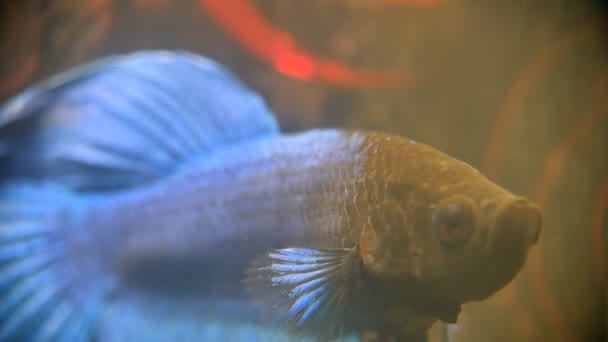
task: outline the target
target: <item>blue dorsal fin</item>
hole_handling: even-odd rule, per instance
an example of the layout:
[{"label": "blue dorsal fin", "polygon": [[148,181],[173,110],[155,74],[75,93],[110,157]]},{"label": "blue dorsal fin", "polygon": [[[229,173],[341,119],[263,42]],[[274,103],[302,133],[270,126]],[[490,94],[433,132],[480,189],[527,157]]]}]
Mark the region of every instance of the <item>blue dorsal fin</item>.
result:
[{"label": "blue dorsal fin", "polygon": [[188,52],[144,51],[128,55],[105,58],[62,73],[26,90],[9,101],[0,110],[0,144],[9,168],[1,178],[32,177],[63,184],[77,190],[110,190],[136,186],[165,175],[194,156],[199,156],[219,147],[267,135],[277,134],[278,126],[274,117],[259,96],[244,85],[222,66],[211,60]]}]

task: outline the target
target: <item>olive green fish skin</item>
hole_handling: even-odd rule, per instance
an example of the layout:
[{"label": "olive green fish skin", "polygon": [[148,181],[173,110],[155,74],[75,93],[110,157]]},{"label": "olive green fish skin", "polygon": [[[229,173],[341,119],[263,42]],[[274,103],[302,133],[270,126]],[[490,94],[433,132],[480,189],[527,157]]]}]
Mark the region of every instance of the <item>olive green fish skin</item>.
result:
[{"label": "olive green fish skin", "polygon": [[[440,316],[443,306],[456,306],[465,301],[485,298],[506,284],[522,266],[528,249],[535,241],[539,228],[533,223],[498,234],[505,207],[520,200],[535,211],[533,205],[490,182],[472,167],[430,147],[399,137],[377,132],[318,130],[299,134],[265,138],[226,147],[204,156],[201,162],[194,161],[175,174],[148,187],[112,195],[82,218],[87,226],[103,226],[91,231],[117,231],[113,251],[108,251],[109,268],[137,269],[138,261],[161,257],[208,260],[216,270],[202,282],[230,283],[241,278],[249,263],[255,256],[273,249],[289,247],[324,248],[358,248],[364,226],[369,225],[372,210],[394,202],[403,215],[403,225],[384,234],[376,226],[376,240],[389,240],[393,245],[381,250],[379,257],[391,258],[392,268],[383,268],[382,264],[372,264],[371,278],[385,291],[387,302],[396,307],[412,304],[417,307],[431,306],[431,315]],[[456,195],[469,199],[474,207],[474,226],[470,237],[461,247],[445,246],[439,241],[433,225],[433,218],[440,203]],[[232,291],[242,292],[240,285]]]},{"label": "olive green fish skin", "polygon": [[[398,265],[401,273],[389,275],[394,279],[399,278],[395,291],[424,305],[427,299],[431,302],[459,303],[486,298],[507,284],[522,267],[529,248],[538,240],[540,225],[540,212],[532,202],[513,194],[490,181],[468,164],[453,158],[429,146],[398,137],[377,133],[368,136],[361,149],[366,155],[366,184],[370,187],[364,191],[369,202],[395,201],[402,209],[405,222],[404,228],[390,235],[398,244],[391,256],[406,260]],[[434,228],[433,219],[441,203],[456,198],[464,198],[472,202],[473,218],[471,235],[465,243],[459,246],[446,246],[440,243]],[[515,213],[514,206],[525,211],[508,227],[505,219]]]}]

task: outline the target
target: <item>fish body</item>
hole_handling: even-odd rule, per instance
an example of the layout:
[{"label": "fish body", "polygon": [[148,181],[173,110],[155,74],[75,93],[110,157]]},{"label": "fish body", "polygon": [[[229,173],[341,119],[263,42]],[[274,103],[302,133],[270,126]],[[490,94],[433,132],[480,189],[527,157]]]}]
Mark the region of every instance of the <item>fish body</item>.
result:
[{"label": "fish body", "polygon": [[[114,339],[116,326],[108,315],[146,305],[146,300],[196,298],[206,315],[218,311],[217,297],[251,303],[251,312],[238,319],[272,327],[277,319],[289,331],[322,340],[360,335],[367,330],[398,339],[423,339],[426,329],[438,319],[455,323],[462,303],[486,298],[508,283],[523,265],[528,249],[539,237],[540,213],[534,204],[490,182],[470,166],[424,144],[381,132],[322,129],[293,134],[280,134],[274,118],[262,101],[219,65],[201,57],[183,53],[149,52],[99,61],[65,73],[27,91],[6,104],[0,117],[0,141],[4,143],[5,174],[0,194],[0,250],[0,318],[0,336],[39,339]],[[146,316],[145,308],[124,317]],[[199,333],[213,325],[202,319]],[[133,331],[154,328],[141,322]],[[124,90],[114,92],[119,83]]]}]

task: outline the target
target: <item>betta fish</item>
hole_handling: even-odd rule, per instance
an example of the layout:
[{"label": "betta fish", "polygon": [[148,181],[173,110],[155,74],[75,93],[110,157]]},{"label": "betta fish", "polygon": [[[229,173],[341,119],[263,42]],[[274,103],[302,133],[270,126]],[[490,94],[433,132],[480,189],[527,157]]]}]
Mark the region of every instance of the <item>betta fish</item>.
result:
[{"label": "betta fish", "polygon": [[[306,338],[325,340],[370,336],[399,340],[424,340],[427,329],[436,321],[456,322],[462,303],[485,299],[509,283],[525,263],[527,252],[540,236],[541,213],[535,204],[494,184],[469,165],[422,143],[378,131],[323,129],[287,134],[280,132],[276,119],[260,97],[217,62],[188,52],[144,51],[127,55],[107,57],[64,72],[28,88],[5,103],[0,112],[0,340],[163,340],[249,340],[258,327],[279,339]],[[247,326],[238,337],[227,333]]]}]

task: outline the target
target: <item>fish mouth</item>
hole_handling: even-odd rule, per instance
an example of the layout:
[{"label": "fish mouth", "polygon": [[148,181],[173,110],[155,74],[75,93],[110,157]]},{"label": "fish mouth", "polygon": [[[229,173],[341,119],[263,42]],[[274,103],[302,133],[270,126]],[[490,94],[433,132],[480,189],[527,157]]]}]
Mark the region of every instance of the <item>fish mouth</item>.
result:
[{"label": "fish mouth", "polygon": [[487,291],[480,299],[484,299],[509,283],[524,266],[530,248],[538,242],[541,233],[542,217],[540,210],[532,201],[522,197],[511,197],[500,204],[495,212],[494,218],[491,224],[491,229],[485,246],[487,257],[484,263],[484,281]]},{"label": "fish mouth", "polygon": [[531,201],[522,197],[516,197],[502,203],[498,209],[495,217],[493,231],[493,240],[494,244],[506,244],[516,248],[522,245],[529,247],[537,243],[540,235],[542,223],[542,216],[539,208]]}]

